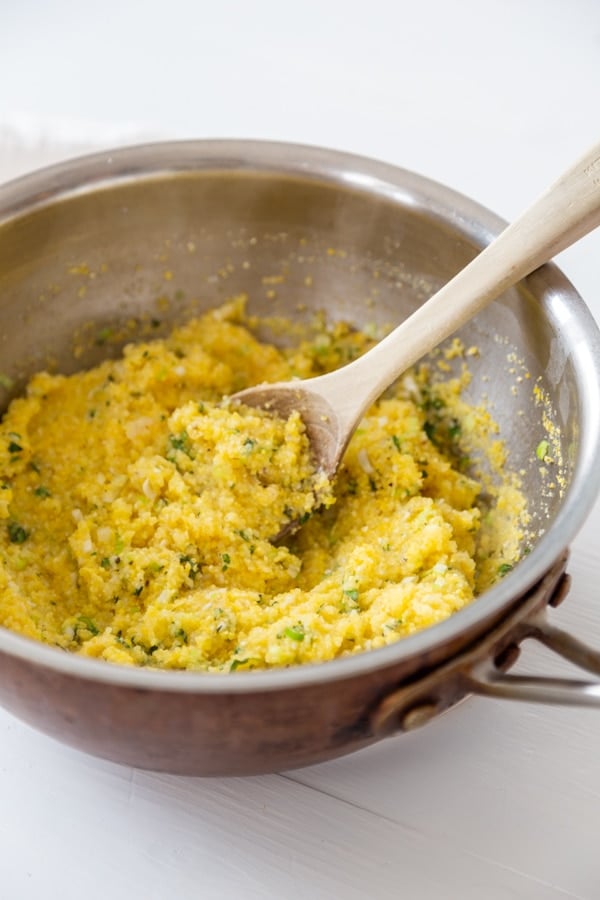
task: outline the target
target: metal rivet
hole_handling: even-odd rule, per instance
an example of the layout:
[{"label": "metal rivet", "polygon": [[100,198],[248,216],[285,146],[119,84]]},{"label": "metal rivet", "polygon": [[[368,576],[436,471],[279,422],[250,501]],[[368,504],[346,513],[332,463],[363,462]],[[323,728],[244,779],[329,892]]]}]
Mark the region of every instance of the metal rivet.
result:
[{"label": "metal rivet", "polygon": [[401,722],[401,726],[403,730],[408,731],[413,730],[424,725],[432,719],[438,712],[438,706],[434,703],[423,703],[408,710],[404,715]]},{"label": "metal rivet", "polygon": [[514,644],[510,644],[502,650],[494,659],[494,664],[496,668],[502,671],[505,671],[511,667],[517,660],[520,654],[520,649],[518,645]]},{"label": "metal rivet", "polygon": [[549,601],[549,605],[555,608],[561,604],[568,594],[571,584],[571,576],[566,572],[561,578]]}]

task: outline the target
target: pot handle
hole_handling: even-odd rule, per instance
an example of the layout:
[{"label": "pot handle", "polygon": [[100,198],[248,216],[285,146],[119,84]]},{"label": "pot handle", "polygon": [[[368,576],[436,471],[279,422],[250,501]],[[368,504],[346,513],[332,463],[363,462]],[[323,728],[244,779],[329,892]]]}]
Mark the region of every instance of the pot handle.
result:
[{"label": "pot handle", "polygon": [[[512,675],[501,670],[494,659],[487,659],[475,664],[462,674],[469,692],[481,695],[536,703],[600,707],[600,680],[595,681],[539,676]],[[528,617],[526,623],[530,629],[528,636],[533,638],[580,668],[600,677],[600,652],[592,648],[565,631],[550,623],[546,609],[541,609]]]},{"label": "pot handle", "polygon": [[[566,550],[545,576],[521,601],[514,610],[482,639],[443,665],[398,687],[380,699],[369,718],[371,733],[379,737],[420,727],[470,694],[548,704],[600,707],[600,650],[592,648],[550,622],[546,607],[557,607],[567,595],[571,580],[565,571],[568,554]],[[521,644],[529,638],[533,638],[580,668],[597,676],[597,680],[583,680],[545,676],[521,676],[506,673],[520,655]]]}]

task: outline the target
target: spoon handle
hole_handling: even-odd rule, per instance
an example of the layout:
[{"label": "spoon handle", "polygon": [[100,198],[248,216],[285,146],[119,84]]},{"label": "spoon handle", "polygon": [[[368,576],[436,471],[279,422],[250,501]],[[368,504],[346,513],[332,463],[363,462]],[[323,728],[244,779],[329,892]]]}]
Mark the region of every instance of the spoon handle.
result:
[{"label": "spoon handle", "polygon": [[336,381],[337,372],[317,378],[313,382],[321,381],[319,392],[335,409],[342,424],[351,430],[374,400],[403,372],[455,331],[501,293],[600,224],[600,145],[596,145],[566,172],[535,202],[462,270],[407,319],[365,355],[339,371],[341,380]]}]

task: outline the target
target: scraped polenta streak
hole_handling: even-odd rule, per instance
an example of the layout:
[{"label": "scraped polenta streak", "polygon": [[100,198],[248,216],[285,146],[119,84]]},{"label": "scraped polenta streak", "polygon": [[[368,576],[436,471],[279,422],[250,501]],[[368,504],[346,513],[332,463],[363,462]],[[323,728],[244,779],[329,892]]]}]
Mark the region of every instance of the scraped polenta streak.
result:
[{"label": "scraped polenta streak", "polygon": [[[374,405],[351,442],[332,497],[325,482],[317,502],[307,439],[297,414],[285,422],[255,410],[230,405],[223,398],[254,383],[318,374],[364,351],[369,339],[342,325],[285,353],[256,339],[241,323],[241,305],[238,301],[176,329],[169,338],[126,346],[123,358],[71,376],[40,374],[31,379],[26,396],[11,403],[0,433],[0,623],[26,635],[73,652],[122,664],[223,671],[321,661],[387,644],[448,617],[475,597],[479,484],[459,471],[427,433],[425,411],[401,390]],[[309,519],[288,546],[274,546],[270,539],[290,517]]]}]

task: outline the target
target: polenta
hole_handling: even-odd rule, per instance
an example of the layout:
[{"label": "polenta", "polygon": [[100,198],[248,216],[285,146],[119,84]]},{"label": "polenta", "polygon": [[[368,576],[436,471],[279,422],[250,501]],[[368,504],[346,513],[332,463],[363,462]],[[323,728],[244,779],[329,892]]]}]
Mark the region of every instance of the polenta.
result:
[{"label": "polenta", "polygon": [[[241,303],[234,302],[175,329],[169,337],[127,345],[121,358],[73,375],[36,374],[23,397],[14,400],[3,418],[0,436],[0,625],[65,650],[121,664],[223,672],[321,661],[382,646],[442,620],[472,601],[481,585],[477,578],[486,563],[492,575],[508,565],[488,549],[481,561],[481,543],[490,544],[490,528],[482,540],[480,484],[463,471],[460,454],[450,452],[460,429],[459,419],[441,413],[452,401],[405,383],[374,404],[352,440],[333,490],[325,481],[316,485],[303,423],[296,414],[286,421],[228,402],[229,395],[254,383],[309,376],[337,366],[367,349],[369,338],[340,324],[286,351],[259,341],[244,323]],[[300,517],[306,524],[284,547],[270,540],[286,521]],[[440,419],[439,434],[432,433],[431,409]],[[517,521],[518,501],[507,521]]]}]

